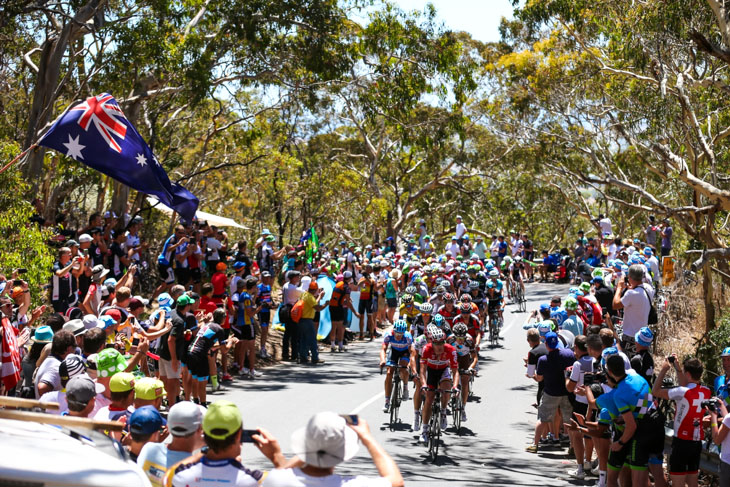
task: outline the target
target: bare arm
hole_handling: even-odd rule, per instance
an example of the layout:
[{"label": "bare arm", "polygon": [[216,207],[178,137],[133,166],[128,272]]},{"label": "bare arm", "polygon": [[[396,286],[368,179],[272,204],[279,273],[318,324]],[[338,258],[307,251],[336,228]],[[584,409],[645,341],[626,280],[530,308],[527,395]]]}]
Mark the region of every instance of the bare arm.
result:
[{"label": "bare arm", "polygon": [[371,456],[380,476],[388,479],[391,483],[391,487],[401,487],[405,484],[399,469],[394,461],[383,448],[379,445],[370,432],[369,428],[364,419],[360,418],[358,425],[349,425],[357,434],[361,442],[368,450]]}]

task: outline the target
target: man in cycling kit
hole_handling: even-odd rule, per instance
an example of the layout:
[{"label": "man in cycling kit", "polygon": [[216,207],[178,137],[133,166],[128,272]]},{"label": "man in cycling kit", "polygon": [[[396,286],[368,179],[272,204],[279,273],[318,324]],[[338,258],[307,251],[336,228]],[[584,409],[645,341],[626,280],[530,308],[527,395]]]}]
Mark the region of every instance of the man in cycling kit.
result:
[{"label": "man in cycling kit", "polygon": [[410,329],[411,334],[414,338],[421,335],[425,332],[425,327],[430,323],[431,319],[431,314],[434,308],[431,303],[426,302],[419,305],[414,305],[420,312],[420,314],[414,318],[411,324]]},{"label": "man in cycling kit", "polygon": [[415,390],[413,399],[414,407],[414,420],[412,426],[411,431],[418,431],[421,424],[421,408],[423,396],[421,390],[422,384],[420,378],[420,362],[421,356],[426,345],[430,343],[433,332],[439,329],[434,325],[427,326],[424,334],[415,338],[411,349],[410,372],[414,379]]},{"label": "man in cycling kit", "polygon": [[[390,400],[392,389],[392,383],[394,370],[397,365],[408,366],[413,345],[413,339],[411,334],[407,330],[407,323],[403,320],[397,320],[393,327],[392,331],[385,336],[380,353],[380,367],[387,366],[388,368],[385,381],[385,403],[383,409],[384,412],[388,412],[390,407]],[[403,391],[402,400],[406,402],[409,398],[408,391],[408,368],[403,368],[398,371],[403,382]],[[390,350],[386,361],[386,351],[390,345]]]},{"label": "man in cycling kit", "polygon": [[452,293],[446,292],[442,297],[443,302],[443,306],[435,310],[439,314],[444,318],[449,325],[452,325],[454,320],[459,314],[457,307],[455,305],[455,297]]},{"label": "man in cycling kit", "polygon": [[455,348],[457,355],[457,359],[459,370],[468,372],[460,375],[461,390],[462,412],[461,417],[462,421],[467,421],[465,409],[469,393],[470,374],[473,374],[476,366],[478,362],[477,347],[473,338],[468,329],[466,324],[458,322],[454,325],[453,331],[453,335],[447,338],[447,343]]},{"label": "man in cycling kit", "polygon": [[523,278],[523,274],[525,273],[525,265],[522,261],[522,259],[519,255],[514,258],[514,261],[510,264],[509,269],[509,275],[511,279],[515,286],[520,286],[521,290],[524,297],[525,291],[525,286]]},{"label": "man in cycling kit", "polygon": [[455,328],[458,324],[462,324],[466,326],[468,335],[472,338],[473,344],[475,351],[479,351],[479,346],[481,342],[481,325],[478,317],[473,314],[469,303],[462,303],[460,306],[460,314],[454,321],[454,328],[452,328],[454,334],[456,333]]},{"label": "man in cycling kit", "polygon": [[499,318],[499,327],[501,327],[503,320],[503,312],[505,305],[503,295],[493,281],[489,281],[487,284],[487,297],[488,319],[491,320],[493,315],[497,315]]},{"label": "man in cycling kit", "polygon": [[432,341],[424,347],[421,358],[420,375],[421,382],[426,390],[426,396],[423,413],[423,422],[421,440],[428,442],[428,424],[430,420],[432,407],[436,388],[441,389],[441,416],[440,420],[442,429],[447,427],[446,409],[450,396],[452,385],[452,380],[459,384],[458,363],[456,349],[452,346],[445,343],[445,335],[441,329],[433,331]]},{"label": "man in cycling kit", "polygon": [[417,316],[420,314],[419,310],[416,306],[413,295],[406,293],[401,298],[401,305],[399,309],[399,315],[400,319],[405,319],[408,324],[412,325]]}]

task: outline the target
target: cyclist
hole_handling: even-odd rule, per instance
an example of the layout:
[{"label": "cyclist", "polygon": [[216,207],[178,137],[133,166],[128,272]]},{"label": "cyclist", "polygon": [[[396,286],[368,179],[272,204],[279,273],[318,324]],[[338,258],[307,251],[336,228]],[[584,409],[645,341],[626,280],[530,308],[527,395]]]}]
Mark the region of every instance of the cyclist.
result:
[{"label": "cyclist", "polygon": [[724,373],[723,375],[716,378],[714,382],[714,388],[715,396],[724,401],[729,407],[730,405],[730,347],[727,347],[722,350],[721,356],[722,366]]},{"label": "cyclist", "polygon": [[[397,320],[394,325],[392,331],[385,336],[380,353],[380,368],[387,365],[388,369],[385,381],[385,403],[382,411],[388,413],[390,406],[390,400],[392,389],[392,383],[394,370],[397,365],[408,366],[413,345],[413,338],[411,334],[407,332],[407,323],[403,320]],[[398,371],[403,382],[403,387],[402,400],[406,402],[409,398],[408,391],[408,368],[403,368]],[[390,350],[386,361],[386,351],[390,345]]]},{"label": "cyclist", "polygon": [[495,314],[499,317],[499,327],[501,327],[503,320],[503,312],[505,305],[505,301],[500,289],[495,285],[493,281],[487,282],[487,293],[486,297],[488,310],[488,319],[491,319],[492,315]]},{"label": "cyclist", "polygon": [[434,331],[439,329],[434,325],[427,326],[424,334],[415,338],[411,350],[410,371],[415,387],[413,402],[414,404],[414,419],[411,431],[417,431],[421,426],[421,409],[423,397],[421,390],[422,384],[420,378],[420,362],[421,356],[425,347],[430,341]]},{"label": "cyclist", "polygon": [[446,429],[447,425],[446,409],[450,396],[453,381],[460,384],[460,382],[456,349],[452,346],[445,343],[446,336],[442,330],[438,329],[433,332],[431,342],[424,347],[421,358],[420,378],[426,392],[426,396],[423,411],[423,420],[421,440],[428,443],[428,424],[430,420],[432,407],[436,388],[441,389],[441,414],[440,421],[442,429]]},{"label": "cyclist", "polygon": [[479,316],[483,316],[484,306],[485,308],[484,292],[480,288],[480,282],[472,280],[469,282],[469,286],[471,301],[477,308]]},{"label": "cyclist", "polygon": [[419,304],[423,302],[423,297],[419,292],[416,286],[412,285],[408,285],[404,290],[405,294],[411,295],[413,297],[413,301]]},{"label": "cyclist", "polygon": [[419,316],[419,310],[414,302],[414,297],[410,294],[404,294],[401,298],[401,305],[399,309],[399,315],[400,319],[405,319],[408,324],[411,325],[413,324],[415,319]]},{"label": "cyclist", "polygon": [[431,314],[433,310],[433,305],[427,302],[420,305],[415,305],[421,313],[415,317],[410,327],[410,332],[413,337],[415,337],[423,334],[427,325],[428,325],[431,320]]},{"label": "cyclist", "polygon": [[[522,263],[522,259],[519,255],[514,257],[514,261],[510,264],[509,269],[509,277],[513,283],[514,287],[519,285],[523,296],[525,295],[525,287],[523,277],[524,272],[525,274],[525,265],[523,261]],[[514,294],[512,297],[515,298]]]},{"label": "cyclist", "polygon": [[460,316],[455,319],[453,329],[455,334],[456,325],[462,324],[466,326],[468,333],[472,338],[474,342],[475,350],[478,350],[481,340],[481,324],[479,318],[472,313],[472,309],[469,303],[462,303],[460,306]]},{"label": "cyclist", "polygon": [[458,365],[460,371],[468,371],[460,376],[461,388],[462,415],[462,421],[467,421],[467,417],[465,411],[465,406],[467,402],[469,391],[470,374],[474,373],[478,360],[477,352],[478,348],[466,324],[460,322],[455,324],[453,331],[453,335],[447,338],[447,343],[456,348]]},{"label": "cyclist", "polygon": [[496,289],[500,294],[503,292],[504,282],[498,278],[500,275],[498,269],[494,268],[489,271],[488,275],[489,279],[493,284]]},{"label": "cyclist", "polygon": [[449,293],[445,293],[442,298],[444,304],[439,308],[435,311],[439,314],[447,321],[449,325],[452,325],[454,320],[458,316],[458,311],[455,305],[455,298],[453,294]]},{"label": "cyclist", "polygon": [[433,318],[433,325],[440,329],[444,332],[447,337],[452,334],[452,329],[450,324],[444,319],[442,315],[436,314]]}]

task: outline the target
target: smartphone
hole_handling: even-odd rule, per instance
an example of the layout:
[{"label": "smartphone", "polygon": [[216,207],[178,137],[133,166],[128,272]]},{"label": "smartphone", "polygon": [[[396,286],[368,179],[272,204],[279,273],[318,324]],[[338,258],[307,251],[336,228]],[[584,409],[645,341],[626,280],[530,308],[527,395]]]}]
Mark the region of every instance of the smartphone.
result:
[{"label": "smartphone", "polygon": [[252,437],[252,435],[258,435],[260,431],[253,429],[243,429],[242,432],[241,439],[241,443],[255,443],[255,442]]},{"label": "smartphone", "polygon": [[355,414],[348,414],[350,415],[344,414],[339,415],[343,417],[348,425],[358,425],[359,423],[359,416]]},{"label": "smartphone", "polygon": [[23,282],[22,280],[16,279],[14,280],[13,281],[13,286],[22,286]]},{"label": "smartphone", "polygon": [[132,346],[138,346],[140,340],[139,337],[135,336],[132,341]]},{"label": "smartphone", "polygon": [[673,356],[669,356],[668,359],[668,360],[670,363],[674,363],[676,359],[677,358]]},{"label": "smartphone", "polygon": [[25,268],[19,268],[17,269],[16,270],[17,274],[22,274],[27,273],[27,269]]}]

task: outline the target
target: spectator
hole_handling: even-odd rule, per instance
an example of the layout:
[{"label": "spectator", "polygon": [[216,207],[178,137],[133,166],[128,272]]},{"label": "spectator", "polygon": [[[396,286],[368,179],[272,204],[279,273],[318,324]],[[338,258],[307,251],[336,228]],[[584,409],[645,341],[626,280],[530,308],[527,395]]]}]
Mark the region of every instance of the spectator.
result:
[{"label": "spectator", "polygon": [[244,271],[242,277],[248,277],[251,273],[251,261],[250,257],[247,252],[247,242],[243,240],[240,240],[237,245],[237,250],[233,260],[236,262],[242,262],[244,265]]},{"label": "spectator", "polygon": [[[402,476],[395,462],[375,440],[371,433],[367,424],[362,418],[358,418],[358,423],[348,425],[341,416],[330,412],[321,412],[312,417],[304,428],[299,429],[292,434],[292,449],[296,455],[293,466],[289,468],[278,468],[269,472],[263,483],[263,487],[286,487],[368,485],[368,486],[399,487],[405,485]],[[358,438],[368,450],[380,476],[376,478],[359,477],[344,477],[334,473],[336,466],[353,458],[358,450]],[[268,456],[275,464],[275,453],[281,454],[277,443]]]},{"label": "spectator", "polygon": [[[669,359],[665,359],[651,392],[654,397],[666,400],[670,399],[676,403],[676,412],[674,420],[674,435],[672,441],[672,450],[669,460],[669,469],[672,487],[698,486],[698,474],[704,436],[703,418],[707,410],[703,403],[706,398],[710,398],[712,393],[709,388],[700,384],[704,368],[701,362],[695,358],[687,358],[683,364],[683,370],[679,371],[680,381],[680,386],[668,389],[662,387],[664,377],[673,364]],[[673,355],[675,364],[677,357]]]},{"label": "spectator", "polygon": [[241,414],[236,405],[228,401],[216,401],[210,405],[203,418],[202,427],[204,434],[204,442],[208,448],[203,455],[184,461],[175,468],[168,471],[166,478],[171,480],[165,483],[174,487],[196,487],[206,485],[221,485],[226,484],[238,487],[257,487],[263,476],[261,471],[247,469],[241,462],[240,458],[242,451],[241,437],[243,429]]},{"label": "spectator", "polygon": [[619,280],[612,304],[614,310],[623,309],[623,334],[620,338],[622,350],[632,356],[635,351],[635,344],[634,337],[639,330],[648,324],[648,319],[651,307],[651,301],[654,296],[654,290],[649,284],[643,283],[644,273],[644,265],[634,264],[629,269],[627,279]]},{"label": "spectator", "polygon": [[602,214],[599,214],[597,221],[599,227],[601,232],[601,236],[604,236],[612,234],[612,223],[610,219]]},{"label": "spectator", "polygon": [[135,393],[134,398],[134,406],[135,410],[145,406],[152,406],[159,411],[160,409],[165,392],[164,383],[159,379],[152,377],[143,377],[136,380],[134,386]]},{"label": "spectator", "polygon": [[672,246],[672,242],[673,230],[670,224],[669,219],[664,219],[660,226],[661,242],[661,257],[667,256],[671,254]]},{"label": "spectator", "polygon": [[[298,323],[300,348],[299,355],[299,362],[303,364],[312,364],[310,365],[323,364],[324,360],[319,360],[317,340],[317,331],[314,320],[315,313],[327,307],[328,303],[320,305],[319,301],[324,295],[324,290],[320,289],[316,281],[312,280],[309,284],[308,291],[304,292],[300,298],[304,305],[300,322]],[[308,362],[308,357],[311,352],[311,362]]]},{"label": "spectator", "polygon": [[94,416],[94,419],[106,421],[122,421],[122,417],[128,418],[130,414],[129,407],[133,404],[134,398],[135,379],[134,375],[128,372],[120,372],[113,375],[109,381],[109,387],[111,398],[111,403],[99,409]]},{"label": "spectator", "polygon": [[[573,413],[584,418],[588,415],[588,401],[584,393],[579,393],[584,385],[585,374],[594,372],[594,361],[588,351],[586,336],[580,334],[575,337],[574,344],[574,352],[576,359],[570,370],[570,375],[567,380],[566,387],[568,393],[575,394],[575,401],[573,405]],[[582,432],[570,429],[570,437],[577,464],[577,469],[571,472],[571,476],[581,479],[585,479],[586,471],[590,474],[591,466],[590,457],[593,447],[593,441],[589,438],[585,438]]]},{"label": "spectator", "polygon": [[560,325],[561,329],[570,331],[575,336],[582,335],[584,326],[581,318],[577,315],[578,305],[578,301],[572,296],[566,299],[564,303],[564,307],[568,317],[564,319]]},{"label": "spectator", "polygon": [[99,315],[102,299],[102,279],[108,274],[109,270],[104,268],[103,265],[97,265],[92,268],[91,283],[84,299],[80,306],[85,314]]},{"label": "spectator", "polygon": [[153,485],[162,485],[166,472],[174,465],[191,456],[193,452],[203,446],[202,424],[204,408],[189,401],[181,401],[170,408],[167,420],[167,427],[172,439],[170,443],[148,442],[142,447],[137,458],[137,463],[145,472]]},{"label": "spectator", "polygon": [[539,358],[537,365],[535,378],[538,382],[545,381],[544,391],[542,401],[538,409],[538,419],[535,430],[534,442],[525,449],[529,452],[537,454],[539,441],[553,420],[557,411],[560,410],[564,424],[569,424],[573,409],[568,397],[565,378],[565,369],[575,363],[575,355],[571,350],[564,348],[559,348],[559,339],[557,333],[549,332],[545,337],[545,343],[548,353],[544,356]]},{"label": "spectator", "polygon": [[[455,237],[457,241],[458,246],[461,247],[464,242],[464,237],[467,231],[465,224],[464,224],[460,215],[456,215],[456,222]],[[451,252],[455,256],[459,254]]]},{"label": "spectator", "polygon": [[99,397],[100,392],[104,390],[100,384],[96,383],[87,375],[82,374],[71,378],[66,385],[66,398],[68,409],[68,415],[74,417],[90,417],[95,407],[97,397]]},{"label": "spectator", "polygon": [[10,321],[10,317],[12,314],[12,302],[7,296],[1,296],[0,301],[0,349],[2,360],[2,388],[5,395],[15,395],[15,390],[20,380],[21,370],[21,359],[20,350],[17,337],[15,330]]},{"label": "spectator", "polygon": [[171,406],[176,402],[179,392],[182,367],[180,361],[184,358],[185,348],[185,343],[184,336],[186,324],[185,323],[185,316],[190,308],[192,303],[192,299],[184,294],[177,299],[177,305],[176,309],[171,311],[171,317],[170,319],[172,326],[169,332],[160,338],[160,349],[158,350],[160,358],[159,365],[160,376],[165,385],[168,401]]},{"label": "spectator", "polygon": [[[68,383],[71,378],[82,375],[86,375],[86,369],[83,360],[80,356],[73,354],[69,354],[61,363],[59,367],[59,373],[61,385],[61,389],[48,392],[42,395],[39,399],[40,402],[49,403],[59,403],[59,409],[55,410],[47,410],[48,412],[59,415],[64,414],[68,411],[67,398],[67,393],[66,389]],[[98,393],[104,390],[103,386],[99,384]]]},{"label": "spectator", "polygon": [[292,270],[287,272],[286,277],[288,281],[283,287],[282,292],[282,305],[280,309],[280,316],[285,328],[284,335],[282,341],[282,360],[288,360],[297,361],[299,357],[299,337],[298,324],[291,320],[290,315],[291,309],[298,300],[303,291],[301,285],[301,272]]},{"label": "spectator", "polygon": [[[715,408],[710,409],[711,421],[712,440],[717,445],[721,447],[720,452],[720,486],[725,486],[730,485],[730,434],[730,415],[724,401],[719,401]],[[718,411],[721,415],[723,419],[718,429]]]},{"label": "spectator", "polygon": [[[255,346],[256,330],[254,318],[261,309],[261,305],[256,306],[257,282],[255,278],[251,277],[244,281],[238,281],[237,288],[237,293],[233,295],[232,300],[236,309],[236,317],[235,324],[232,328],[234,335],[239,341],[236,345],[236,351],[235,356],[241,367],[241,378],[254,378],[262,376],[261,372],[255,370],[256,360],[256,350]],[[248,368],[244,367],[248,360]]]},{"label": "spectator", "polygon": [[144,446],[148,443],[156,443],[160,440],[162,428],[166,425],[166,421],[162,417],[157,409],[152,406],[144,406],[137,409],[132,413],[127,422],[130,431],[128,443],[125,448],[132,461],[137,462],[139,454]]},{"label": "spectator", "polygon": [[631,368],[644,378],[650,385],[653,384],[654,365],[654,361],[649,350],[654,337],[653,333],[649,327],[643,327],[635,334],[636,354],[630,359]]},{"label": "spectator", "polygon": [[58,259],[53,266],[53,274],[51,280],[51,287],[50,292],[51,304],[56,312],[63,313],[71,306],[75,304],[77,300],[76,289],[76,280],[72,272],[74,266],[80,268],[82,257],[78,256],[71,258],[71,249],[67,247],[61,247],[59,250]]},{"label": "spectator", "polygon": [[35,385],[35,395],[38,399],[44,394],[48,392],[61,389],[61,381],[59,373],[59,369],[61,362],[65,359],[67,355],[74,353],[76,346],[76,342],[73,334],[67,331],[62,330],[54,334],[52,341],[50,355],[41,364],[36,374]]},{"label": "spectator", "polygon": [[613,302],[614,294],[613,290],[606,285],[603,276],[596,276],[590,281],[594,286],[594,295],[604,314],[608,313],[610,316],[614,316],[613,307]]},{"label": "spectator", "polygon": [[647,245],[651,247],[656,248],[657,236],[660,231],[659,227],[656,224],[655,216],[651,215],[649,217],[648,226],[644,230]]},{"label": "spectator", "polygon": [[[537,365],[539,358],[547,354],[547,349],[544,344],[540,342],[540,333],[535,327],[527,330],[527,339],[528,343],[531,348],[526,359],[526,367],[527,365],[526,377],[534,379]],[[538,381],[538,386],[537,390],[536,401],[533,405],[534,407],[538,407],[541,401],[544,388],[544,381]]]}]

